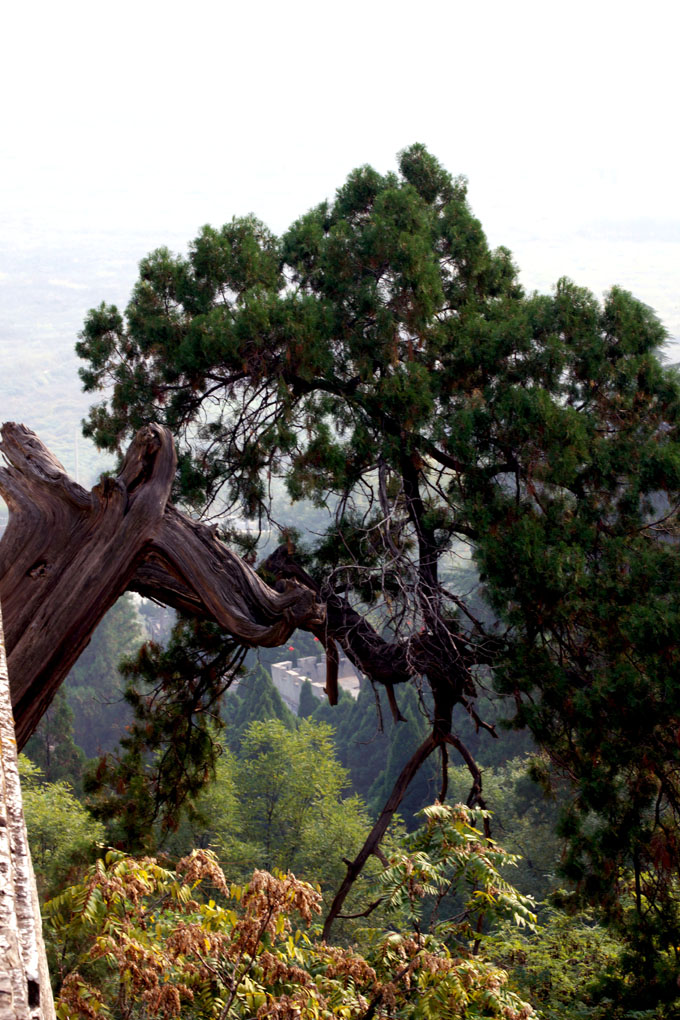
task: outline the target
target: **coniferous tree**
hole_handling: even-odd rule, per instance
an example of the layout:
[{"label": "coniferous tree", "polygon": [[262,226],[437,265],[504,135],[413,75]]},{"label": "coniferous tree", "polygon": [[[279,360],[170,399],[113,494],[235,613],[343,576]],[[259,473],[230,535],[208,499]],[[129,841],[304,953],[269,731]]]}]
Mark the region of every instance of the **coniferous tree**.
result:
[{"label": "coniferous tree", "polygon": [[85,760],[85,755],[81,747],[76,744],[74,738],[74,715],[71,709],[65,692],[62,687],[57,693],[52,703],[45,713],[36,731],[26,745],[25,754],[41,771],[45,782],[52,783],[65,779],[76,789],[80,788]]},{"label": "coniferous tree", "polygon": [[[376,815],[388,797],[404,766],[428,732],[428,721],[425,706],[421,705],[418,694],[414,688],[408,688],[400,700],[400,710],[405,719],[396,723],[388,714],[384,722],[388,749],[382,765],[367,792],[367,804]],[[417,813],[436,800],[441,790],[442,782],[440,760],[433,756],[418,773],[410,785],[400,806],[400,813],[409,828],[418,824]]]},{"label": "coniferous tree", "polygon": [[126,595],[115,604],[95,631],[90,642],[64,683],[64,688],[73,717],[73,725],[77,743],[90,758],[100,753],[114,750],[132,718],[130,707],[124,698],[125,682],[119,668],[122,660],[134,654],[142,642],[143,633],[137,613],[130,597]]},{"label": "coniferous tree", "polygon": [[300,693],[300,697],[297,714],[300,719],[305,719],[314,714],[319,702],[313,693],[311,684],[309,680],[305,680],[302,685]]},{"label": "coniferous tree", "polygon": [[214,777],[216,764],[221,752],[219,737],[224,726],[222,712],[223,700],[239,671],[245,650],[226,640],[215,624],[179,619],[166,649],[150,642],[143,646],[135,657],[125,661],[122,668],[127,681],[125,697],[132,710],[133,719],[117,753],[108,753],[92,764],[83,782],[93,814],[109,823],[111,840],[132,848],[150,849],[166,833],[176,830],[184,811],[191,815],[197,795]]},{"label": "coniferous tree", "polygon": [[229,725],[226,735],[228,745],[235,750],[239,748],[242,736],[248,725],[254,721],[265,722],[274,719],[281,721],[286,728],[292,731],[295,727],[295,717],[284,702],[276,688],[268,671],[261,665],[257,665],[240,679],[234,702],[230,707],[229,718]]},{"label": "coniferous tree", "polygon": [[[451,714],[461,706],[483,731],[478,698],[480,679],[514,701],[518,727],[525,724],[575,790],[561,827],[568,844],[567,875],[620,919],[632,887],[631,915],[649,1000],[666,993],[655,976],[659,954],[680,941],[674,874],[680,865],[680,690],[673,680],[680,666],[680,548],[675,540],[680,499],[680,386],[658,358],[666,333],[652,311],[616,286],[599,302],[588,291],[562,279],[551,295],[524,294],[508,250],[491,250],[467,203],[465,181],[452,178],[420,144],[401,152],[398,174],[381,174],[367,166],[353,172],[334,197],[301,217],[279,240],[252,217],[202,231],[185,258],[160,249],[144,260],[126,315],[103,305],[89,315],[79,346],[86,389],[113,386],[111,398],[92,409],[87,430],[103,446],[122,448],[131,431],[154,419],[173,429],[181,448],[176,492],[197,505],[220,498],[249,517],[266,516],[269,476],[284,476],[291,498],[337,503],[329,528],[297,562],[291,543],[267,563],[280,580],[302,579],[325,601],[329,628],[389,695],[397,717],[401,685],[424,678],[432,702],[431,739],[421,744],[420,761],[445,744],[461,753],[472,774],[471,802],[483,803],[482,775],[454,729]],[[452,565],[462,549],[470,550],[484,586],[485,613],[458,585]]]}]

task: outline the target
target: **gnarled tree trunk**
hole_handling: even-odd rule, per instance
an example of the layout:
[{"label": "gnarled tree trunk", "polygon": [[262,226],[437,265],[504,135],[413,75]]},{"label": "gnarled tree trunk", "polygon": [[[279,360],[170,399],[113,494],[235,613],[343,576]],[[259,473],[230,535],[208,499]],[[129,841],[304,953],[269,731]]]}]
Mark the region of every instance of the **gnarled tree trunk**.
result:
[{"label": "gnarled tree trunk", "polygon": [[63,467],[30,429],[9,422],[2,427],[1,449],[9,465],[0,469],[0,491],[10,510],[9,522],[0,544],[0,601],[5,611],[5,637],[18,748],[27,742],[59,687],[108,609],[129,587],[152,595],[169,604],[213,619],[245,646],[283,644],[297,626],[318,631],[325,618],[313,592],[293,581],[286,582],[284,591],[274,591],[246,564],[218,541],[211,529],[185,516],[168,503],[177,460],[170,431],[152,424],[137,432],[117,478],[105,478],[89,492],[68,477]]}]

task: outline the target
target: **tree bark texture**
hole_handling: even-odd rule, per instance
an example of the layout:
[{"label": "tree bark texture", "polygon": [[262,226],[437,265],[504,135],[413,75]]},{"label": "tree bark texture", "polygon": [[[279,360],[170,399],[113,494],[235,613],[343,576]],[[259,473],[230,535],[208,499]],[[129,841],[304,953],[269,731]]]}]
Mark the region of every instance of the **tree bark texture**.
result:
[{"label": "tree bark texture", "polygon": [[0,611],[0,1020],[54,1020],[55,1015],[42,935],[41,919],[24,818],[18,769],[18,759],[14,730],[3,636],[2,615]]},{"label": "tree bark texture", "polygon": [[213,619],[245,646],[276,646],[285,642],[297,626],[316,631],[324,625],[324,611],[313,592],[294,581],[285,581],[281,592],[273,589],[216,538],[212,530],[176,510],[168,503],[177,460],[170,431],[156,425],[145,426],[134,438],[117,478],[105,478],[89,492],[74,482],[33,432],[21,425],[5,423],[0,448],[8,465],[0,468],[0,491],[11,513],[0,546],[0,601],[5,611],[5,638],[17,742],[20,750],[32,734],[59,687],[108,609],[128,589],[136,590],[188,612]]}]

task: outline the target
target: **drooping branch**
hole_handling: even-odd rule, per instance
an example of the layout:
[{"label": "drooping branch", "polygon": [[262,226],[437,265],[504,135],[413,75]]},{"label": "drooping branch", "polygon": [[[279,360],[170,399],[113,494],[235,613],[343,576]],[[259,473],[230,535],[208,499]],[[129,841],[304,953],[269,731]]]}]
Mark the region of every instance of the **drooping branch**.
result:
[{"label": "drooping branch", "polygon": [[194,615],[213,620],[246,646],[277,646],[285,642],[297,626],[313,632],[327,648],[327,694],[332,704],[337,700],[337,640],[360,670],[385,687],[395,721],[401,719],[393,687],[429,670],[427,640],[415,635],[407,642],[386,642],[346,600],[332,592],[321,593],[314,581],[281,547],[263,565],[274,576],[276,587],[271,587],[217,539],[212,529],[186,516],[168,502],[176,461],[171,433],[158,426],[148,426],[136,435],[117,479],[105,479],[89,493],[69,478],[61,465],[29,429],[11,423],[3,426],[1,448],[9,465],[0,469],[0,491],[9,505],[10,520],[0,546],[0,595],[6,606],[6,633],[17,735],[22,747],[107,610],[127,588]]},{"label": "drooping branch", "polygon": [[430,633],[413,634],[405,641],[388,641],[376,631],[368,619],[356,611],[345,597],[325,588],[321,588],[312,577],[297,561],[288,544],[282,544],[260,564],[259,571],[279,586],[286,580],[294,580],[315,592],[325,608],[325,621],[323,632],[339,643],[357,668],[385,687],[389,698],[393,688],[410,681],[417,675],[431,674],[434,669],[450,675],[452,667],[464,674],[471,666],[492,663],[503,643],[497,638],[484,634],[469,636],[454,628],[451,623],[442,621],[445,635],[434,640]]},{"label": "drooping branch", "polygon": [[289,577],[280,578],[275,589],[270,587],[235,554],[217,540],[212,529],[187,517],[168,505],[160,527],[129,585],[129,589],[178,609],[187,614],[213,620],[246,645],[274,647],[284,644],[296,626],[308,630],[322,642],[326,651],[326,693],[331,705],[337,704],[338,695],[338,657],[336,645],[326,623],[326,612],[313,586]]},{"label": "drooping branch", "polygon": [[176,465],[172,434],[157,425],[147,426],[135,436],[116,479],[106,478],[90,492],[73,482],[37,437],[23,426],[5,424],[0,445],[8,464],[0,470],[0,491],[10,508],[10,520],[0,545],[0,600],[6,607],[6,639],[12,700],[18,745],[23,746],[106,611],[125,590],[137,591],[195,616],[213,620],[244,646],[280,646],[298,626],[317,635],[327,648],[327,693],[332,704],[337,698],[337,641],[361,671],[385,686],[395,721],[400,718],[393,688],[420,673],[428,675],[434,700],[433,730],[404,767],[376,823],[355,860],[348,863],[347,875],[331,906],[324,929],[327,933],[370,854],[379,853],[379,844],[414,775],[434,749],[450,742],[458,749],[473,774],[472,802],[481,803],[481,776],[463,745],[450,731],[452,709],[471,685],[469,667],[479,660],[476,648],[464,635],[447,627],[441,641],[428,633],[413,635],[404,642],[385,640],[342,596],[318,586],[283,545],[263,563],[263,572],[274,580],[273,588],[218,540],[213,530],[181,513],[168,502]]},{"label": "drooping branch", "polygon": [[[213,620],[244,646],[279,646],[298,626],[318,636],[327,649],[327,694],[332,704],[337,698],[337,641],[360,670],[385,687],[395,722],[401,718],[394,694],[395,686],[420,674],[428,676],[434,697],[434,738],[438,743],[449,733],[452,705],[460,699],[479,651],[460,633],[447,632],[446,648],[429,634],[415,634],[405,641],[386,641],[341,595],[319,587],[283,545],[263,563],[263,572],[274,580],[272,587],[216,538],[213,530],[181,513],[168,502],[176,464],[173,440],[169,431],[153,424],[142,429],[133,440],[117,479],[106,478],[89,493],[69,478],[60,464],[29,429],[12,423],[3,426],[0,446],[8,465],[0,469],[0,491],[9,505],[10,519],[0,545],[0,598],[6,607],[5,632],[18,745],[23,746],[106,611],[125,590],[134,590],[193,615]],[[389,800],[381,819],[392,817]]]}]

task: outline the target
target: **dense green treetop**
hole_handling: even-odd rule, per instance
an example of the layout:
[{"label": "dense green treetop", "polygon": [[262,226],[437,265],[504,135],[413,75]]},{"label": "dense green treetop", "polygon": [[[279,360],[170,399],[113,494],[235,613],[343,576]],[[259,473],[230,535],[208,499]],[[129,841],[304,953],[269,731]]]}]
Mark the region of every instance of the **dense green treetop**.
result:
[{"label": "dense green treetop", "polygon": [[[184,498],[211,494],[224,483],[253,511],[265,495],[261,469],[284,472],[295,495],[343,492],[375,466],[380,453],[390,463],[416,451],[452,467],[460,437],[453,435],[445,417],[489,375],[496,375],[499,333],[520,308],[515,273],[508,251],[489,252],[480,226],[467,207],[464,182],[454,180],[418,145],[401,155],[401,176],[382,176],[367,167],[353,173],[332,204],[324,203],[300,219],[280,241],[255,219],[235,220],[221,229],[204,228],[184,259],[161,248],[140,263],[140,278],[124,317],[113,307],[102,306],[90,314],[77,349],[90,366],[81,372],[87,390],[113,385],[112,400],[93,409],[87,430],[102,447],[121,447],[131,430],[154,418],[184,437],[180,478]],[[526,323],[518,320],[514,333],[520,336]],[[506,359],[517,344],[506,341]]]},{"label": "dense green treetop", "polygon": [[47,783],[65,779],[78,789],[81,785],[85,756],[83,749],[74,741],[74,714],[68,703],[66,693],[62,687],[57,693],[54,699],[42,718],[39,726],[26,745],[25,752],[30,759],[42,772]]},{"label": "dense green treetop", "polygon": [[95,855],[105,836],[104,826],[92,817],[75,796],[70,785],[63,779],[53,782],[47,780],[43,770],[22,754],[18,760],[22,786],[22,799],[28,834],[31,857],[41,898],[57,892],[75,867],[88,863]]},{"label": "dense green treetop", "polygon": [[253,721],[279,720],[287,730],[295,729],[295,717],[281,697],[272,680],[270,673],[262,665],[258,664],[240,679],[237,691],[231,692],[225,703],[224,715],[227,722],[226,738],[229,745],[234,749],[238,749],[244,732]]}]

